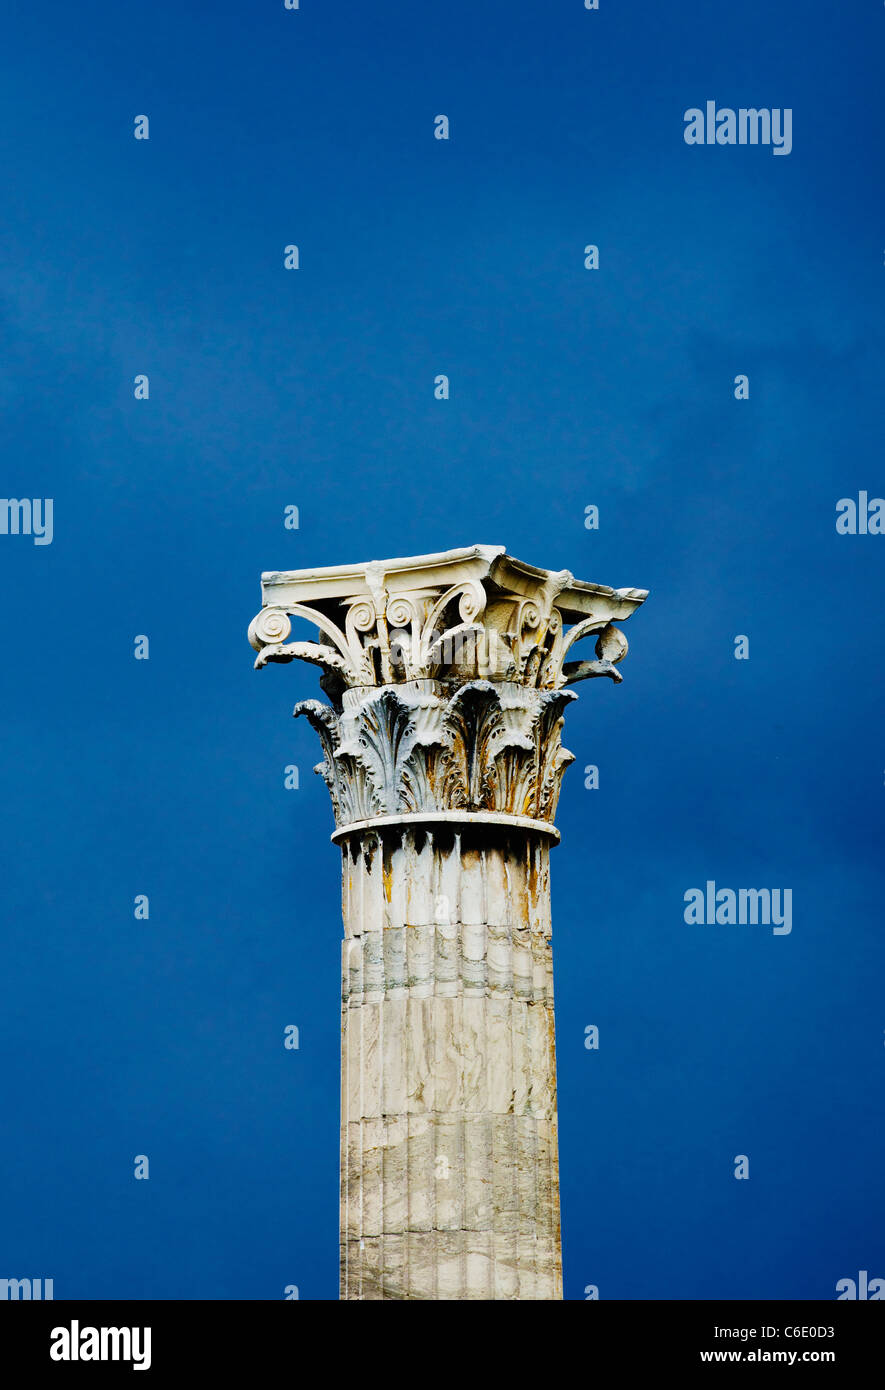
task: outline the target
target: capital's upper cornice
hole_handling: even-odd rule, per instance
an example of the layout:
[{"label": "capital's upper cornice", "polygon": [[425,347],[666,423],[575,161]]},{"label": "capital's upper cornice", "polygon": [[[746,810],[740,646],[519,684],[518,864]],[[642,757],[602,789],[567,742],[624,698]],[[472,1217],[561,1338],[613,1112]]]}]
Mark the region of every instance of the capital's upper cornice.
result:
[{"label": "capital's upper cornice", "polygon": [[[322,684],[339,706],[345,691],[367,692],[380,686],[430,680],[449,688],[475,679],[512,682],[542,690],[557,690],[580,679],[598,676],[621,680],[616,665],[628,650],[626,640],[614,623],[628,618],[647,596],[646,590],[605,586],[576,580],[570,571],[548,571],[510,557],[502,546],[479,545],[432,554],[320,568],[267,572],[262,575],[262,608],[249,627],[249,640],[258,654],[255,665],[303,659],[323,668]],[[569,660],[574,643],[591,633],[596,635],[596,661]],[[319,641],[289,641],[294,617],[318,628]]]}]

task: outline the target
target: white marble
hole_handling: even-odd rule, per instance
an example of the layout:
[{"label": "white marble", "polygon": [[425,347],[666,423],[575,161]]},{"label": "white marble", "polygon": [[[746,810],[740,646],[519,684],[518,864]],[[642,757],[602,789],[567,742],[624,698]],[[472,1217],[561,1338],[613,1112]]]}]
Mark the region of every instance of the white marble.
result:
[{"label": "white marble", "polygon": [[[262,576],[263,607],[248,630],[258,666],[301,659],[320,667],[329,705],[310,699],[296,706],[319,733],[325,758],[318,768],[331,793],[342,871],[341,1292],[343,1299],[558,1299],[562,1298],[549,852],[558,839],[553,823],[562,775],[573,758],[561,745],[562,716],[575,681],[604,676],[616,681],[628,644],[617,626],[644,601],[646,591],[588,584],[516,561],[499,547],[479,546],[435,555]],[[596,637],[595,661],[568,661],[573,645],[589,634]],[[289,642],[293,617],[315,625],[319,640]]]}]

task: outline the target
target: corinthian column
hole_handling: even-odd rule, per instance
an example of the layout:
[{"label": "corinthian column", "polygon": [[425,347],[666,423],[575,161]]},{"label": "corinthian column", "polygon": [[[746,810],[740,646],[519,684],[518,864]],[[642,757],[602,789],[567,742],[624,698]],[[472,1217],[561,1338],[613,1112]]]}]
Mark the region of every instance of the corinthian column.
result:
[{"label": "corinthian column", "polygon": [[[594,676],[621,680],[617,667],[628,646],[613,620],[628,618],[646,592],[595,585],[517,562],[498,547],[477,546],[440,554],[262,576],[263,607],[249,628],[257,666],[299,658],[318,665],[329,704],[307,699],[294,707],[318,732],[325,756],[317,769],[329,787],[343,867],[342,1040],[340,1207],[341,1298],[348,1299],[558,1299],[562,1298],[549,872],[549,849],[560,840],[553,823],[563,770],[574,759],[559,740],[571,682]],[[318,641],[289,641],[293,616],[318,628]],[[595,633],[595,660],[570,660],[575,642]]]}]

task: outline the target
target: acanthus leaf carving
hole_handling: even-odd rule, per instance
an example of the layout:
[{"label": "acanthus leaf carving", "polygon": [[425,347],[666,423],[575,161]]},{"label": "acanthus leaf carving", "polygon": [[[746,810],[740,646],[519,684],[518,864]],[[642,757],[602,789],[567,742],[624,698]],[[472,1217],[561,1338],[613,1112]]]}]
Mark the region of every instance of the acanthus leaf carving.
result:
[{"label": "acanthus leaf carving", "polygon": [[295,715],[306,715],[321,737],[325,760],[316,768],[328,785],[338,826],[379,816],[440,811],[488,811],[552,821],[562,773],[574,757],[561,747],[562,708],[575,696],[570,692],[538,691],[511,684],[476,680],[458,689],[448,700],[433,691],[385,687],[342,713],[316,700],[305,701],[296,706]]},{"label": "acanthus leaf carving", "polygon": [[487,808],[494,794],[494,768],[488,756],[491,738],[500,718],[500,700],[497,686],[485,680],[474,680],[460,687],[447,703],[445,718],[452,735],[451,758],[446,772],[445,791],[454,808],[475,810]]},{"label": "acanthus leaf carving", "polygon": [[415,768],[407,774],[410,758],[415,749],[432,747],[440,739],[434,732],[434,717],[440,702],[436,696],[412,693],[407,698],[398,686],[388,686],[369,696],[354,710],[347,710],[341,717],[342,741],[335,756],[338,762],[347,765],[364,789],[363,816],[395,814],[403,810],[403,787],[407,781],[413,796],[422,786],[423,771]]},{"label": "acanthus leaf carving", "polygon": [[350,807],[342,804],[342,790],[346,796],[347,789],[340,787],[336,772],[335,756],[339,743],[339,730],[338,715],[332,707],[313,698],[296,703],[293,712],[294,717],[306,717],[319,736],[324,754],[323,761],[314,767],[314,771],[323,777],[329,791],[337,825],[348,820]]}]

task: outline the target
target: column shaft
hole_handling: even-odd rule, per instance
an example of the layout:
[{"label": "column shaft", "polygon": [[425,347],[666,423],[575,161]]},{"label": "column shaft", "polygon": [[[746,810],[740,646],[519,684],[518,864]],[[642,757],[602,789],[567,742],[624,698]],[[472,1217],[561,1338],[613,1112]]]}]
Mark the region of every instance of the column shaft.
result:
[{"label": "column shaft", "polygon": [[554,1025],[547,839],[527,831],[441,827],[404,827],[356,832],[343,841],[343,919],[341,1199],[341,1297],[347,1299],[561,1299]]}]

